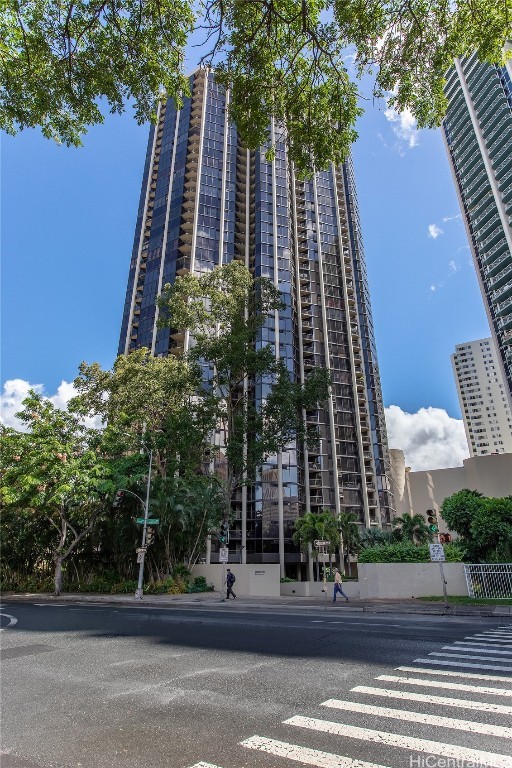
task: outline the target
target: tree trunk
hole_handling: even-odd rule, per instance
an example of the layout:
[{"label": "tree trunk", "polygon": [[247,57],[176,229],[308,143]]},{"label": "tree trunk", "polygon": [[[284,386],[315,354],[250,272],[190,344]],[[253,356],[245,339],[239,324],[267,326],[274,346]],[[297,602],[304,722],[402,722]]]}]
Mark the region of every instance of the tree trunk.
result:
[{"label": "tree trunk", "polygon": [[62,589],[62,566],[63,558],[60,554],[54,557],[55,566],[54,581],[55,590],[53,595],[60,596]]}]

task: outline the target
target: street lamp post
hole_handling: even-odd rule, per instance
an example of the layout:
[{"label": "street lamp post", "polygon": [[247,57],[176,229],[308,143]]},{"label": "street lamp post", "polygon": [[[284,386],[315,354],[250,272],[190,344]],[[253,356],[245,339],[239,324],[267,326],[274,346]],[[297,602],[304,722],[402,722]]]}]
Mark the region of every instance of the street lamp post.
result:
[{"label": "street lamp post", "polygon": [[146,499],[144,507],[144,522],[142,534],[141,553],[138,581],[138,586],[135,595],[135,599],[143,599],[143,586],[144,570],[145,552],[147,533],[147,522],[149,514],[149,509],[150,487],[151,480],[152,458],[153,450],[151,447],[149,454],[149,464],[146,493]]}]

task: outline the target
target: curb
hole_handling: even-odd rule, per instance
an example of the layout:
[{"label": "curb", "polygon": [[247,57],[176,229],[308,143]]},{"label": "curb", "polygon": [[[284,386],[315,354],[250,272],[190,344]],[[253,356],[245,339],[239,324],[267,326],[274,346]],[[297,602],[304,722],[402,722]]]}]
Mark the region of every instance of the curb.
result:
[{"label": "curb", "polygon": [[[346,613],[412,614],[442,616],[469,616],[500,617],[512,616],[512,606],[460,606],[456,604],[445,606],[408,605],[403,603],[379,605],[349,605],[341,604],[339,608],[321,602],[308,604],[293,604],[277,602],[259,603],[245,602],[238,597],[236,608],[266,609],[275,611],[278,607],[285,613],[290,611],[320,609]],[[203,600],[199,598],[183,599],[165,599],[155,600],[148,596],[140,600],[130,597],[115,597],[110,595],[66,594],[57,597],[48,594],[26,593],[22,594],[6,593],[1,599],[32,602],[36,601],[52,603],[67,602],[130,606],[143,606],[157,608],[202,607],[200,608],[219,607],[226,604],[226,599],[221,597]]]}]

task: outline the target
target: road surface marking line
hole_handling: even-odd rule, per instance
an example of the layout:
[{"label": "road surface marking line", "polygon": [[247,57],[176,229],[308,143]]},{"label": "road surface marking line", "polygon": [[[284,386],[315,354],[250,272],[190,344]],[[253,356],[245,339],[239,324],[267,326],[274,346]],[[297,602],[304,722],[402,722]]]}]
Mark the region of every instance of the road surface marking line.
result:
[{"label": "road surface marking line", "polygon": [[502,663],[512,663],[512,659],[506,659],[498,657],[491,656],[487,657],[486,656],[470,655],[458,653],[432,652],[428,656],[439,656],[451,658],[456,659],[468,659],[472,660],[493,661],[498,661]]},{"label": "road surface marking line", "polygon": [[506,755],[483,751],[466,747],[376,730],[300,716],[295,716],[283,722],[286,724],[321,732],[347,737],[394,747],[399,747],[424,753],[469,761],[477,765],[493,766],[495,768],[510,768],[510,755]]},{"label": "road surface marking line", "polygon": [[[460,650],[469,652],[484,653],[495,653],[501,655],[512,655],[512,650],[498,650],[495,646],[491,648],[484,648],[477,646],[473,646],[469,644],[464,644],[464,647],[460,648],[456,645],[455,649],[453,645],[449,646],[442,646],[443,649]],[[506,646],[504,647],[512,648],[512,646]]]},{"label": "road surface marking line", "polygon": [[202,761],[200,762],[195,764],[190,768],[218,768],[220,767],[213,764]]},{"label": "road surface marking line", "polygon": [[480,633],[476,633],[471,636],[465,636],[464,640],[465,639],[484,639],[488,642],[501,642],[505,640],[507,641],[512,638],[512,635],[503,637],[503,636],[494,637],[490,637],[484,634]]},{"label": "road surface marking line", "polygon": [[512,648],[512,643],[497,643],[494,639],[491,644],[488,640],[485,642],[482,640],[455,640],[454,645],[478,645],[484,648]]},{"label": "road surface marking line", "polygon": [[486,636],[493,637],[508,637],[512,636],[512,633],[508,631],[498,630],[494,630],[490,631],[486,631],[478,634],[482,634]]},{"label": "road surface marking line", "polygon": [[448,666],[463,667],[478,669],[494,670],[501,671],[512,671],[509,667],[495,665],[481,664],[473,664],[469,662],[461,662],[444,660],[438,659],[418,658],[413,660],[414,663],[429,664],[436,664]]},{"label": "road surface marking line", "polygon": [[290,759],[303,764],[320,768],[387,768],[379,764],[372,763],[318,750],[312,749],[281,741],[262,737],[255,735],[239,743],[249,749],[261,751],[278,757]]},{"label": "road surface marking line", "polygon": [[0,615],[6,617],[10,619],[9,624],[4,627],[0,628],[0,631],[4,631],[3,630],[15,625],[16,624],[18,620],[14,616],[4,613],[0,613]]},{"label": "road surface marking line", "polygon": [[331,708],[388,718],[424,724],[431,726],[436,726],[499,737],[512,739],[512,729],[508,727],[435,715],[426,714],[413,711],[387,708],[353,702],[331,699],[321,703],[321,706],[331,707]]},{"label": "road surface marking line", "polygon": [[487,637],[486,635],[476,634],[472,636],[465,636],[464,640],[484,640],[489,643],[498,643],[506,641],[510,641],[508,637]]},{"label": "road surface marking line", "polygon": [[512,698],[512,690],[506,689],[501,689],[484,686],[476,686],[448,681],[437,681],[403,677],[390,675],[380,675],[374,679],[390,682],[409,684],[427,687],[447,688],[453,690],[461,690],[476,693],[507,696]]},{"label": "road surface marking line", "polygon": [[495,681],[511,683],[512,682],[512,678],[508,676],[499,676],[450,670],[439,670],[417,667],[400,666],[395,669],[399,671],[409,672],[452,677],[462,677],[472,679]]},{"label": "road surface marking line", "polygon": [[410,692],[404,692],[392,689],[385,689],[366,686],[356,686],[350,690],[353,692],[379,696],[427,703],[445,706],[451,706],[455,707],[502,714],[512,715],[512,706],[461,699],[455,698]]}]

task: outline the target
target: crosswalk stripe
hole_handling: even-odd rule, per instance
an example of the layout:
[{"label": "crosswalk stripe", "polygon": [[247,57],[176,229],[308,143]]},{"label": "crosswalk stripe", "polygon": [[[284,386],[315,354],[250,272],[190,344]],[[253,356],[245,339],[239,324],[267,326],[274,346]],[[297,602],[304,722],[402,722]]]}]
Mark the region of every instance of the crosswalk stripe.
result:
[{"label": "crosswalk stripe", "polygon": [[436,659],[422,658],[418,658],[413,660],[415,664],[417,662],[423,664],[436,664],[448,666],[463,667],[469,668],[502,671],[511,671],[509,667],[485,664],[475,664],[468,662],[461,662]]},{"label": "crosswalk stripe", "polygon": [[512,739],[512,729],[508,727],[493,725],[485,723],[464,720],[436,715],[426,714],[412,711],[373,706],[356,702],[350,702],[333,699],[329,699],[320,705],[341,710],[412,722],[441,727]]},{"label": "crosswalk stripe", "polygon": [[357,686],[351,689],[352,692],[369,694],[370,695],[415,701],[445,706],[449,706],[493,713],[512,715],[512,706],[463,699],[410,692],[405,692],[392,689],[377,688],[368,686]]},{"label": "crosswalk stripe", "polygon": [[511,637],[512,633],[508,631],[500,630],[491,630],[479,633],[488,636],[497,636],[501,637],[504,636]]},{"label": "crosswalk stripe", "polygon": [[213,764],[202,761],[200,762],[195,764],[190,768],[218,768],[220,767]]},{"label": "crosswalk stripe", "polygon": [[377,680],[415,685],[433,688],[447,688],[451,690],[460,690],[475,693],[512,697],[512,690],[495,688],[484,686],[476,686],[448,681],[438,681],[415,678],[410,678],[391,675],[381,675],[375,678]]},{"label": "crosswalk stripe", "polygon": [[494,637],[488,637],[484,635],[475,635],[471,636],[467,636],[463,639],[468,640],[484,640],[488,643],[494,644],[496,643],[509,642],[509,639],[510,638]]},{"label": "crosswalk stripe", "polygon": [[462,677],[472,679],[495,681],[512,683],[512,676],[501,676],[450,670],[431,669],[418,667],[400,666],[395,669],[399,671],[418,673],[433,675],[453,677]]},{"label": "crosswalk stripe", "polygon": [[456,759],[461,761],[466,760],[479,765],[493,766],[493,768],[510,768],[510,755],[504,755],[448,744],[365,728],[300,716],[295,716],[283,722],[286,724],[321,732],[347,737],[394,747],[399,747],[424,753],[438,755]]},{"label": "crosswalk stripe", "polygon": [[[457,647],[454,649],[453,645],[447,646],[442,646],[443,649],[457,650],[461,650],[469,652],[486,653],[495,653],[501,655],[512,655],[512,651],[502,650],[497,649],[494,647],[489,649],[471,645],[465,644],[463,648],[459,648]],[[504,659],[504,661],[508,661],[508,659]]]},{"label": "crosswalk stripe", "polygon": [[334,754],[304,747],[289,743],[255,735],[241,742],[241,745],[249,749],[261,751],[279,757],[285,758],[299,762],[304,765],[315,766],[319,768],[387,768],[381,765]]},{"label": "crosswalk stripe", "polygon": [[[512,659],[504,659],[499,657],[489,656],[490,657],[474,655],[474,656],[465,654],[455,653],[434,652],[429,653],[429,656],[439,656],[452,658],[457,659],[466,659],[488,661],[498,661],[502,663],[512,663]],[[512,670],[512,666],[510,669]]]},{"label": "crosswalk stripe", "polygon": [[491,644],[487,642],[475,640],[465,640],[461,641],[454,641],[454,645],[459,646],[470,646],[483,648],[487,648],[491,650],[495,648],[503,648],[512,649],[512,643],[493,643]]}]

